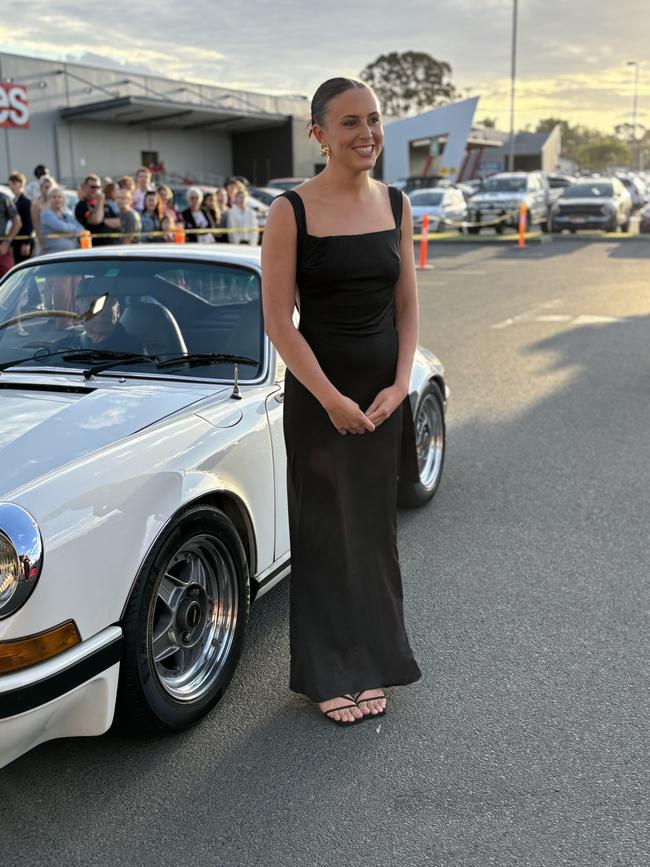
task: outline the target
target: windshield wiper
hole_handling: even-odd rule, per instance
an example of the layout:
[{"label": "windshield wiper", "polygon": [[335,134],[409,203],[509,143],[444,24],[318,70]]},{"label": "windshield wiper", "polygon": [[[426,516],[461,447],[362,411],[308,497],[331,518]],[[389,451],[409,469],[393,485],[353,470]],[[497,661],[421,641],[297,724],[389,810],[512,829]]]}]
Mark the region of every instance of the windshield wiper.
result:
[{"label": "windshield wiper", "polygon": [[242,364],[251,366],[260,367],[261,363],[253,358],[231,354],[219,353],[187,353],[187,354],[176,356],[159,363],[158,368],[178,366],[182,363],[187,363],[190,367],[222,363]]},{"label": "windshield wiper", "polygon": [[[109,369],[129,364],[139,363],[147,361],[154,363],[158,367],[160,358],[156,355],[143,353],[142,354],[105,350],[102,357],[112,360],[103,361],[88,368],[83,372],[84,379],[89,379],[97,374]],[[87,350],[88,358],[74,354],[71,359],[93,360],[94,356],[93,350]]]},{"label": "windshield wiper", "polygon": [[[53,351],[45,350],[41,352],[37,351],[33,355],[11,360],[0,362],[0,372],[4,371],[12,367],[31,361],[42,361],[52,357],[61,356],[66,360],[78,359],[91,361],[95,359],[104,358],[115,358],[115,353],[109,350],[96,350],[68,347]],[[125,353],[125,355],[130,357],[132,353]]]}]

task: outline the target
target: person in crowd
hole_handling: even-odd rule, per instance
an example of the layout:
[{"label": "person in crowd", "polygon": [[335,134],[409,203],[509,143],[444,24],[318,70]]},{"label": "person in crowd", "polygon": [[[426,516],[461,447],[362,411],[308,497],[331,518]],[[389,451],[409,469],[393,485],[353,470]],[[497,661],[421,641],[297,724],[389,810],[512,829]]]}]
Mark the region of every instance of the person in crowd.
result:
[{"label": "person in crowd", "polygon": [[128,189],[118,188],[116,195],[116,201],[118,205],[120,216],[120,231],[123,235],[119,242],[123,244],[139,243],[140,239],[140,234],[142,230],[142,221],[139,213],[132,208],[132,194]]},{"label": "person in crowd", "polygon": [[229,234],[230,243],[255,245],[259,244],[259,233],[257,229],[258,224],[255,212],[247,203],[248,194],[244,185],[240,183],[235,193],[233,206],[229,210],[227,216],[227,227],[232,230]]},{"label": "person in crowd", "polygon": [[146,167],[142,166],[137,171],[135,180],[136,184],[135,188],[132,192],[133,196],[133,206],[135,210],[144,211],[144,199],[147,192],[154,189],[151,182],[151,171]]},{"label": "person in crowd", "polygon": [[26,179],[22,173],[13,170],[8,177],[8,184],[14,196],[14,203],[18,211],[22,224],[20,235],[25,236],[30,236],[29,240],[15,240],[12,245],[14,260],[16,264],[26,260],[33,254],[33,239],[31,238],[33,231],[31,216],[31,202],[24,192]]},{"label": "person in crowd", "polygon": [[5,193],[0,192],[0,276],[2,276],[14,266],[14,259],[12,245],[16,236],[22,228],[22,222],[16,206]]},{"label": "person in crowd", "polygon": [[[229,209],[228,204],[228,196],[225,187],[218,187],[215,192],[215,198],[220,216],[219,223],[219,228],[223,230],[227,229],[227,213]],[[221,243],[228,242],[228,233],[223,231],[216,234],[216,241]]]},{"label": "person in crowd", "polygon": [[31,201],[38,199],[40,196],[40,181],[42,177],[50,174],[48,169],[44,164],[39,164],[34,169],[34,178],[26,185],[25,194]]},{"label": "person in crowd", "polygon": [[[65,251],[76,249],[78,236],[84,227],[76,220],[72,212],[67,206],[65,195],[61,187],[55,186],[49,190],[47,206],[41,209],[40,216],[40,228],[44,253]],[[68,237],[47,237],[51,235],[55,235],[67,233]]]},{"label": "person in crowd", "polygon": [[129,175],[123,175],[118,181],[118,187],[121,189],[127,189],[132,195],[135,190],[135,183],[134,178]]},{"label": "person in crowd", "polygon": [[42,209],[48,207],[48,200],[51,189],[56,186],[56,181],[48,174],[43,174],[40,180],[38,197],[31,199],[30,213],[32,225],[36,240],[36,250],[37,254],[42,254],[44,249],[43,240],[41,236],[40,225],[40,216]]},{"label": "person in crowd", "polygon": [[173,196],[173,192],[169,186],[165,184],[161,184],[156,187],[159,198],[162,204],[164,214],[175,222],[178,221],[178,215],[174,207]]},{"label": "person in crowd", "polygon": [[166,233],[162,240],[171,242],[175,240],[174,232],[177,225],[182,224],[182,219],[175,209],[173,199],[173,192],[169,186],[165,184],[160,184],[157,188],[159,199],[162,204],[163,220],[164,224],[163,229]]},{"label": "person in crowd", "polygon": [[93,173],[88,175],[83,181],[80,199],[75,208],[75,218],[81,225],[95,236],[99,236],[93,238],[93,246],[103,246],[117,243],[119,239],[101,236],[121,231],[121,217],[112,217],[106,212],[105,199],[99,176]]},{"label": "person in crowd", "polygon": [[226,178],[224,183],[227,199],[227,207],[229,208],[233,206],[235,195],[242,183],[233,177]]},{"label": "person in crowd", "polygon": [[161,223],[161,230],[164,234],[158,240],[165,242],[175,242],[175,236],[176,222],[169,216],[165,214],[162,218]]},{"label": "person in crowd", "polygon": [[105,199],[105,206],[107,214],[111,217],[119,217],[119,208],[115,196],[117,188],[117,184],[110,178],[105,180],[103,188]]},{"label": "person in crowd", "polygon": [[202,205],[204,209],[210,212],[215,223],[218,226],[220,222],[220,213],[216,202],[216,198],[214,192],[206,192],[203,199]]},{"label": "person in crowd", "polygon": [[[187,192],[187,199],[189,207],[183,211],[183,220],[186,229],[217,229],[218,227],[211,213],[202,207],[203,193],[196,187],[190,187]],[[216,241],[213,233],[204,232],[200,233],[195,233],[189,232],[186,238],[187,242],[212,243]]]},{"label": "person in crowd", "polygon": [[164,214],[158,194],[155,190],[150,190],[146,192],[144,199],[144,208],[141,214],[142,226],[142,242],[150,242],[157,243],[163,240],[162,235],[150,234],[162,231],[162,219]]}]

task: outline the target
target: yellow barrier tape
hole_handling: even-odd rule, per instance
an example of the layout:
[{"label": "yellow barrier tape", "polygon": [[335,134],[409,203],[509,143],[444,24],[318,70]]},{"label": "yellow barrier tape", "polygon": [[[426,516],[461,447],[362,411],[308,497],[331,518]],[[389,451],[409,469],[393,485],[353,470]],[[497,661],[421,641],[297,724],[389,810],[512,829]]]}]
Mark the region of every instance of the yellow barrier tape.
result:
[{"label": "yellow barrier tape", "polygon": [[[183,228],[184,235],[197,235],[202,234],[225,235],[237,232],[244,233],[262,232],[265,228],[260,226],[235,228],[198,228],[186,229],[180,226],[176,226],[165,230],[130,232],[90,233],[83,236],[93,238],[107,238],[167,236],[174,235],[177,230]],[[75,231],[66,233],[52,233],[40,235],[41,239],[63,238],[78,239],[81,235]],[[17,235],[11,241],[24,241],[37,240],[35,235]],[[9,236],[0,236],[0,242],[9,241]]]}]

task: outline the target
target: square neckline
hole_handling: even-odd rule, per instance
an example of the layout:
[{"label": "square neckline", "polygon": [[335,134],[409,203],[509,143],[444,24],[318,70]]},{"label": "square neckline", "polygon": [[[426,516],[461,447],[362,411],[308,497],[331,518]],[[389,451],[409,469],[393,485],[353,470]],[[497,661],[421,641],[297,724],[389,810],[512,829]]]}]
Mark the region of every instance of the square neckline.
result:
[{"label": "square neckline", "polygon": [[395,212],[391,195],[390,190],[393,189],[390,185],[386,184],[389,193],[389,200],[395,224],[393,227],[387,229],[375,230],[371,232],[318,236],[308,233],[307,228],[306,211],[304,201],[299,193],[295,189],[290,191],[299,199],[301,208],[304,226],[304,236],[311,239],[322,240],[328,240],[338,238],[355,238],[373,235],[383,234],[390,232],[401,231],[401,225],[397,225],[397,216]]}]

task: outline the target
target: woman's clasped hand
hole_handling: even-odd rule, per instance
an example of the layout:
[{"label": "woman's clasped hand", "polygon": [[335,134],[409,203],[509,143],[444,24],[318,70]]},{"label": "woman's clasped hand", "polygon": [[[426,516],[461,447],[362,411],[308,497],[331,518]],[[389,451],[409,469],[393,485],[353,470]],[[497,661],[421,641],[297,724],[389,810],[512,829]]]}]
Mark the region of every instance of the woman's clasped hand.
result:
[{"label": "woman's clasped hand", "polygon": [[325,408],[333,425],[341,435],[351,434],[363,434],[367,432],[372,432],[393,413],[402,402],[405,396],[397,386],[393,385],[384,389],[379,392],[365,413],[356,402],[344,395],[340,394]]}]

